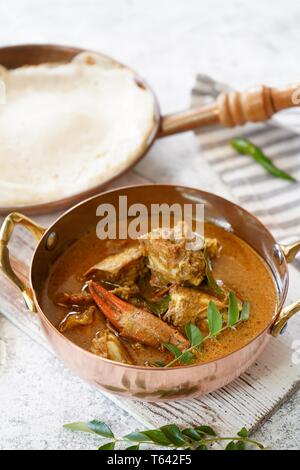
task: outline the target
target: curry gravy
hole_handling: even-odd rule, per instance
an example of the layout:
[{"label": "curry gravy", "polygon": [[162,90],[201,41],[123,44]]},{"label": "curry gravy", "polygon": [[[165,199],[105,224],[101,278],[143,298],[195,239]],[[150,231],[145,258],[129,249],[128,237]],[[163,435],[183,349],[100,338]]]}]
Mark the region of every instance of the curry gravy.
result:
[{"label": "curry gravy", "polygon": [[[251,307],[249,320],[242,323],[235,329],[228,329],[218,336],[218,340],[210,340],[205,342],[202,347],[198,362],[201,363],[221,358],[243,347],[253,339],[269,325],[276,312],[277,302],[277,292],[272,275],[267,265],[257,253],[246,243],[233,234],[217,226],[205,223],[205,236],[218,239],[222,247],[221,255],[213,261],[213,270],[215,278],[221,280],[242,299],[250,301]],[[58,328],[59,324],[68,312],[65,308],[57,306],[55,302],[60,293],[80,293],[84,283],[82,276],[89,268],[108,256],[117,253],[123,249],[125,241],[104,241],[97,238],[95,233],[89,233],[73,245],[61,256],[53,267],[43,293],[42,300],[42,308],[54,326]],[[66,332],[65,336],[78,345],[85,349],[90,350],[92,340],[97,332],[107,324],[103,316],[99,311],[93,324],[89,326],[80,326]],[[159,360],[166,361],[172,359],[169,353],[156,350],[147,346],[137,349],[128,340],[122,340],[136,364],[143,365]],[[126,245],[137,242],[128,241]]]}]

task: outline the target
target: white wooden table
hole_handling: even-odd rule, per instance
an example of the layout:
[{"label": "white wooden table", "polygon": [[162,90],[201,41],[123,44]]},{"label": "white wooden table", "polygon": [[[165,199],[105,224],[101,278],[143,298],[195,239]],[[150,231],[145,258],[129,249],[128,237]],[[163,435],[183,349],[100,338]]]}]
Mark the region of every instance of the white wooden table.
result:
[{"label": "white wooden table", "polygon": [[[278,84],[299,79],[300,8],[297,0],[270,0],[258,3],[251,2],[212,0],[208,2],[172,0],[72,0],[54,0],[42,7],[39,0],[11,0],[0,5],[0,44],[38,42],[62,43],[97,49],[112,55],[135,68],[150,82],[158,95],[164,112],[178,110],[189,105],[191,87],[198,72],[207,73],[238,88],[257,83]],[[126,414],[97,392],[67,371],[59,361],[25,336],[0,315],[0,336],[6,347],[6,358],[0,368],[0,448],[39,449],[89,448],[97,445],[93,438],[82,435],[71,435],[62,429],[62,423],[80,419],[87,420],[91,418],[105,419],[119,434],[128,432],[139,426],[136,420]],[[192,185],[222,194],[228,193],[205,162],[199,158],[193,136],[189,133],[157,142],[149,154],[137,167],[137,171],[158,182],[171,182]],[[298,393],[275,414],[256,436],[274,448],[300,448],[300,393]]]}]

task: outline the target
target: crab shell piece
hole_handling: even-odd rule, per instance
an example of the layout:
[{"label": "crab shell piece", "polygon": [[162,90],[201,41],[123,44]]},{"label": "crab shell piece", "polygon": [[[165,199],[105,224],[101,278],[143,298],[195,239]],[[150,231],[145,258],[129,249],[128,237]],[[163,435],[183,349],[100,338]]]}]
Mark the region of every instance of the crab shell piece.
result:
[{"label": "crab shell piece", "polygon": [[95,306],[91,306],[84,311],[82,312],[72,312],[67,315],[66,316],[59,325],[59,331],[63,333],[79,326],[85,326],[90,325],[93,323],[95,316],[96,312],[96,308]]},{"label": "crab shell piece", "polygon": [[115,334],[107,329],[103,329],[105,330],[98,331],[95,337],[92,341],[91,352],[99,356],[118,362],[126,364],[132,364],[131,358],[129,354],[121,342],[116,336]]}]

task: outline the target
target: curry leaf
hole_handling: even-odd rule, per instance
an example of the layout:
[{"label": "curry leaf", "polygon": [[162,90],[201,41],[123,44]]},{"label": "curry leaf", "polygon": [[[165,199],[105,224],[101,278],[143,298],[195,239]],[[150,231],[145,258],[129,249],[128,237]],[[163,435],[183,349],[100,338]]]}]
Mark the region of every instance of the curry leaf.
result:
[{"label": "curry leaf", "polygon": [[209,300],[208,311],[208,319],[210,335],[212,336],[216,336],[222,329],[223,319],[222,321],[222,316],[216,305],[213,301]]},{"label": "curry leaf", "polygon": [[217,435],[213,428],[210,428],[212,427],[205,425],[201,425],[203,426],[198,426],[195,428],[197,431],[206,435],[212,436],[216,436]]},{"label": "curry leaf", "polygon": [[143,432],[134,432],[124,436],[124,439],[135,442],[151,442],[151,439]]},{"label": "curry leaf", "polygon": [[239,451],[246,450],[246,446],[245,442],[241,441],[238,441],[236,444],[236,449],[234,450],[241,450]]},{"label": "curry leaf", "polygon": [[170,444],[170,441],[164,433],[160,430],[148,430],[150,431],[145,431],[144,434],[154,443],[167,446]]},{"label": "curry leaf", "polygon": [[205,270],[205,272],[207,280],[208,285],[212,290],[218,296],[224,297],[224,292],[222,288],[218,285],[214,277],[212,270],[211,261],[209,257],[208,253],[206,249],[204,249]]},{"label": "curry leaf", "polygon": [[110,442],[106,444],[105,444],[98,448],[98,450],[102,451],[105,450],[114,450],[115,448],[115,442],[113,441],[111,442]]},{"label": "curry leaf", "polygon": [[184,446],[186,444],[186,440],[185,437],[182,432],[177,425],[173,424],[172,424],[161,427],[160,429],[169,440],[172,444],[178,447]]},{"label": "curry leaf", "polygon": [[194,441],[200,441],[202,439],[202,435],[195,430],[194,428],[187,428],[183,430],[182,433]]},{"label": "curry leaf", "polygon": [[198,346],[201,344],[203,337],[202,333],[196,325],[190,323],[186,325],[185,328],[186,335],[189,340],[191,344],[191,346]]},{"label": "curry leaf", "polygon": [[229,298],[228,317],[228,326],[233,327],[239,320],[239,309],[237,300],[236,296],[234,292],[230,292],[229,294]]},{"label": "curry leaf", "polygon": [[236,434],[241,437],[246,438],[250,435],[249,434],[248,430],[244,427]]},{"label": "curry leaf", "polygon": [[[182,430],[175,424],[170,424],[157,429],[133,432],[121,438],[115,439],[102,445],[98,450],[114,450],[117,442],[123,442],[130,446],[125,450],[139,450],[142,443],[157,445],[167,447],[174,449],[197,450],[210,450],[213,443],[220,443],[224,441],[229,441],[225,450],[242,450],[256,448],[261,450],[266,449],[262,444],[250,438],[247,430],[243,428],[237,433],[237,437],[227,437],[217,436],[216,432],[209,426],[205,425],[186,428]],[[92,421],[88,423],[77,422],[66,425],[64,427],[71,430],[85,432],[96,434],[89,426],[91,426],[99,432],[108,434],[108,430],[112,433],[109,427],[98,421]]]},{"label": "curry leaf", "polygon": [[189,365],[193,361],[195,357],[192,351],[186,351],[182,353],[180,358],[180,362],[184,364],[185,365]]},{"label": "curry leaf", "polygon": [[167,349],[173,354],[174,354],[175,357],[177,357],[181,356],[182,353],[177,347],[170,343],[163,343],[163,346]]},{"label": "curry leaf", "polygon": [[243,302],[242,308],[240,316],[240,320],[245,321],[247,321],[249,319],[250,313],[250,302],[248,301],[244,301],[246,302]]},{"label": "curry leaf", "polygon": [[157,360],[159,361],[156,361],[152,364],[153,366],[158,368],[160,367],[164,367],[166,366],[165,362],[161,361]]},{"label": "curry leaf", "polygon": [[168,295],[164,297],[159,301],[157,302],[151,302],[145,299],[143,299],[146,304],[151,311],[153,313],[157,315],[158,316],[165,314],[167,312],[171,298],[171,297],[172,296]]},{"label": "curry leaf", "polygon": [[114,438],[114,434],[106,423],[95,420],[88,422],[87,425],[88,428],[95,433],[104,437],[110,438]]},{"label": "curry leaf", "polygon": [[66,424],[65,423],[64,428],[74,431],[78,431],[88,433],[95,434],[95,432],[88,427],[87,423],[81,422],[73,422],[75,423]]},{"label": "curry leaf", "polygon": [[234,441],[232,441],[228,443],[225,449],[226,450],[230,451],[237,450],[236,447],[236,445]]}]

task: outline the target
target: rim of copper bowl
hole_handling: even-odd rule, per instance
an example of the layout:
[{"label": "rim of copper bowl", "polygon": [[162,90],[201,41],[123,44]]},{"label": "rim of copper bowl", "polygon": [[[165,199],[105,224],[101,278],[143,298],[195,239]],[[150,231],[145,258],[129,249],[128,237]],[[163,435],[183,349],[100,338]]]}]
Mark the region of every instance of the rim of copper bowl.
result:
[{"label": "rim of copper bowl", "polygon": [[[115,63],[119,66],[132,72],[137,85],[150,91],[153,97],[154,105],[153,127],[150,133],[142,144],[140,154],[139,152],[127,167],[118,171],[106,181],[76,194],[52,201],[43,203],[9,206],[0,206],[0,216],[15,211],[25,212],[32,215],[41,215],[55,212],[57,210],[62,210],[89,198],[96,194],[107,185],[114,181],[135,166],[138,162],[144,158],[156,140],[160,124],[161,112],[158,99],[153,89],[145,79],[138,74],[135,70],[111,56],[102,53],[94,50],[75,47],[71,46],[45,43],[46,44],[25,44],[4,46],[0,47],[0,55],[3,50],[10,50],[35,48],[40,50],[49,48],[51,50],[69,51],[75,55],[84,52],[97,54]],[[70,61],[63,61],[60,63],[69,63]],[[23,64],[26,65],[26,60]]]},{"label": "rim of copper bowl", "polygon": [[[153,367],[125,364],[96,355],[73,342],[59,331],[48,318],[41,307],[37,299],[35,290],[32,285],[32,273],[33,261],[40,244],[53,226],[70,213],[74,211],[79,207],[99,197],[122,191],[140,188],[165,188],[184,189],[184,190],[200,192],[205,196],[211,196],[212,195],[220,200],[229,203],[243,212],[247,217],[251,217],[257,223],[268,233],[274,243],[277,244],[272,234],[259,219],[250,212],[233,202],[227,199],[210,192],[191,187],[172,184],[145,184],[141,185],[133,185],[125,186],[115,189],[105,191],[97,195],[91,197],[77,204],[58,217],[45,232],[45,233],[35,249],[30,267],[29,275],[30,283],[33,293],[35,303],[38,308],[40,316],[42,315],[47,324],[64,340],[83,353],[86,353],[94,359],[96,358],[118,366],[140,370],[161,372],[166,371],[170,372],[173,370],[201,367],[212,363],[216,363],[237,353],[245,349],[253,342],[266,333],[272,325],[279,314],[285,301],[287,295],[289,283],[289,272],[286,260],[283,261],[287,277],[287,281],[285,284],[279,304],[276,307],[276,312],[266,327],[246,344],[238,349],[220,358],[202,363],[187,365],[176,366],[168,368],[166,367]],[[267,260],[263,259],[271,272],[273,280],[277,284],[272,271]]]}]

